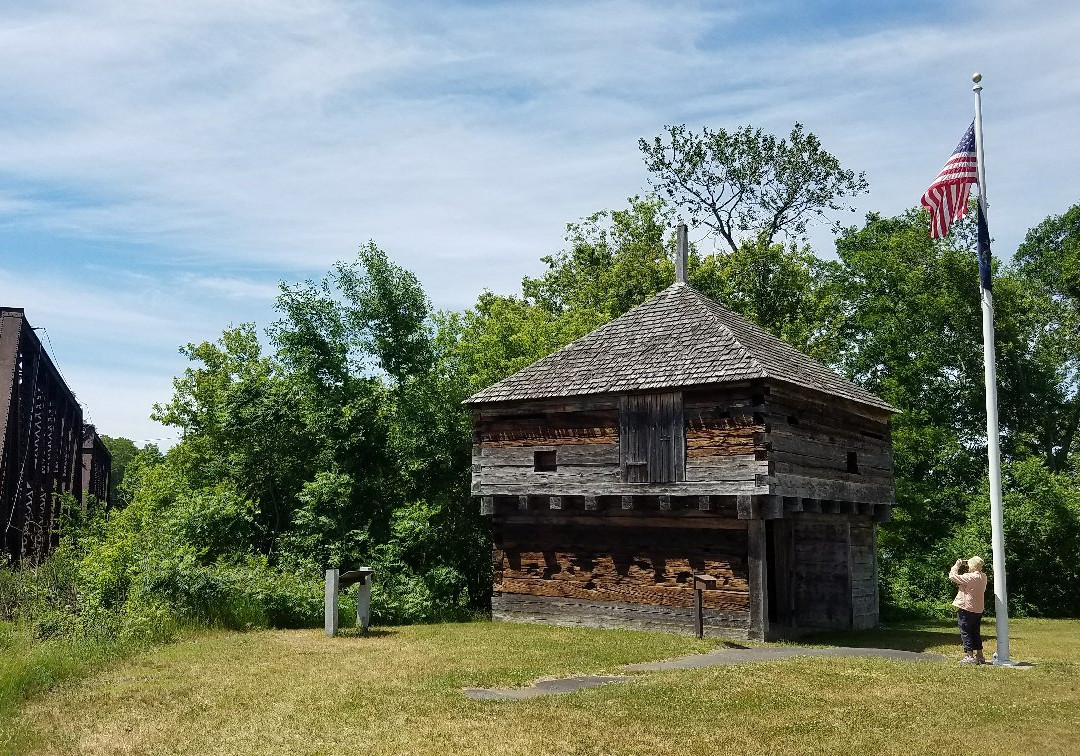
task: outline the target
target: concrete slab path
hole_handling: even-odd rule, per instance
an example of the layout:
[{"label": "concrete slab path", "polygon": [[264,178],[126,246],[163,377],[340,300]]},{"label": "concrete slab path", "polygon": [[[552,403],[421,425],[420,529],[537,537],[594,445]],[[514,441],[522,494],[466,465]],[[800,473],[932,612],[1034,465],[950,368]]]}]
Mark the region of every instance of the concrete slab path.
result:
[{"label": "concrete slab path", "polygon": [[702,654],[667,661],[626,665],[620,669],[631,672],[658,671],[680,669],[692,669],[762,661],[779,660],[802,656],[851,657],[877,657],[903,661],[940,661],[945,658],[939,654],[904,651],[892,649],[849,647],[833,647],[819,648],[792,646],[765,646],[767,647],[726,648]]},{"label": "concrete slab path", "polygon": [[[625,665],[619,670],[632,673],[701,668],[786,659],[801,656],[848,657],[877,657],[910,662],[940,661],[945,658],[939,654],[876,648],[838,647],[817,648],[794,646],[765,646],[742,648],[725,648],[706,653],[666,661]],[[610,676],[587,676],[539,680],[526,688],[498,689],[469,688],[464,690],[465,695],[475,700],[520,700],[548,695],[573,692],[582,689],[623,682],[632,678],[628,675]]]}]

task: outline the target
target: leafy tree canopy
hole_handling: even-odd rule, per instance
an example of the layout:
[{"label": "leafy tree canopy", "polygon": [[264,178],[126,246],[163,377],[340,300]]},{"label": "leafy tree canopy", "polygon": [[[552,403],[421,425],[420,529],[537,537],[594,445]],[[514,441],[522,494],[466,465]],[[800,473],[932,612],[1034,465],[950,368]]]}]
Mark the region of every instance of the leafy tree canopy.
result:
[{"label": "leafy tree canopy", "polygon": [[822,148],[820,140],[797,123],[786,138],[778,138],[750,125],[731,131],[704,127],[699,134],[683,125],[666,127],[662,136],[638,142],[655,189],[687,213],[690,224],[703,224],[719,235],[733,252],[746,240],[768,246],[780,233],[796,241],[805,239],[807,224],[831,211],[846,208],[842,198],[864,193],[868,186],[864,174],[842,168],[838,159]]},{"label": "leafy tree canopy", "polygon": [[1066,470],[1079,444],[1078,433],[1080,429],[1080,203],[1059,216],[1051,216],[1029,231],[1014,257],[1013,264],[1016,275],[1031,295],[1040,299],[1036,313],[1037,325],[1030,349],[1052,377],[1025,388],[1026,398],[1041,410],[1036,415],[1042,422],[1029,424],[1027,440],[1032,447],[1040,449],[1046,464],[1051,470]]}]

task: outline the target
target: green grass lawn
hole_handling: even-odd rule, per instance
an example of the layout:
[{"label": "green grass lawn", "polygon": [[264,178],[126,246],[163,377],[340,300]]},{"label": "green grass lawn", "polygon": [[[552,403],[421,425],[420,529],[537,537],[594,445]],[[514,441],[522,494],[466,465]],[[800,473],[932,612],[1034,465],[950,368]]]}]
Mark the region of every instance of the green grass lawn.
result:
[{"label": "green grass lawn", "polygon": [[947,663],[908,663],[866,658],[802,658],[707,669],[642,674],[629,683],[525,701],[471,701],[461,694],[463,686],[521,686],[539,677],[613,672],[620,664],[674,657],[716,648],[722,643],[658,634],[482,623],[382,628],[367,637],[325,638],[319,630],[203,634],[138,656],[31,700],[10,725],[22,752],[98,754],[710,754],[737,753],[828,754],[1080,753],[1080,621],[1018,620],[1012,624],[1012,657],[1037,664],[1027,671],[958,666],[959,644],[950,624],[923,624],[811,641],[935,651],[950,654]]}]

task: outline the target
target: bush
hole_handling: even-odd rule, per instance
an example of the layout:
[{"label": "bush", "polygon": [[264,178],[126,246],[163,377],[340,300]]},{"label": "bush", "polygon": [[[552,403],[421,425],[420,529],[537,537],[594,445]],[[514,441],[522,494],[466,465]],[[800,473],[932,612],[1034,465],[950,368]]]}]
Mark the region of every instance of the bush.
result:
[{"label": "bush", "polygon": [[312,575],[294,574],[270,567],[263,557],[252,557],[239,564],[223,562],[203,566],[190,558],[158,565],[141,575],[129,601],[133,604],[162,602],[187,621],[202,625],[238,630],[271,627],[316,627],[322,625],[324,596],[321,579]]},{"label": "bush", "polygon": [[[1011,615],[1052,617],[1080,616],[1080,594],[1075,587],[1080,578],[1080,489],[1073,475],[1049,472],[1039,461],[1032,459],[1006,465],[1003,471],[1004,502],[1003,511],[1008,600]],[[956,558],[979,554],[986,560],[988,575],[993,576],[990,509],[987,495],[979,498],[968,510],[966,522],[942,545],[942,557],[950,563]]]}]

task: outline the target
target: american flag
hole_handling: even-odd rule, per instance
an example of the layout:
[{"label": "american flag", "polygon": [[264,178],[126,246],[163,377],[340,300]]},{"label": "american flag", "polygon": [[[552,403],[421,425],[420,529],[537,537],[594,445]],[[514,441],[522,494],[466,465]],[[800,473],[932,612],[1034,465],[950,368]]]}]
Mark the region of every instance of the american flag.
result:
[{"label": "american flag", "polygon": [[947,162],[922,197],[921,204],[930,212],[930,234],[933,239],[946,236],[952,223],[963,217],[967,209],[970,187],[978,181],[974,126],[973,122]]}]

